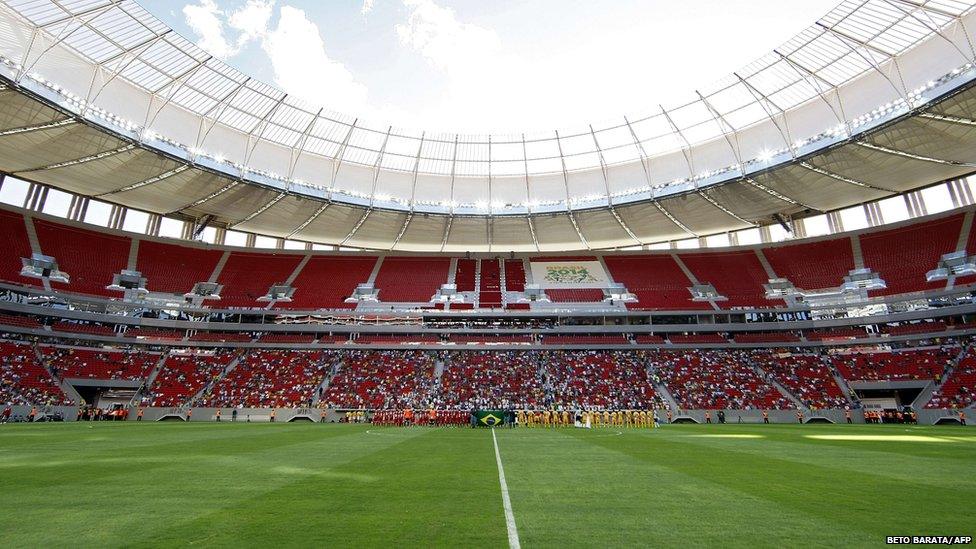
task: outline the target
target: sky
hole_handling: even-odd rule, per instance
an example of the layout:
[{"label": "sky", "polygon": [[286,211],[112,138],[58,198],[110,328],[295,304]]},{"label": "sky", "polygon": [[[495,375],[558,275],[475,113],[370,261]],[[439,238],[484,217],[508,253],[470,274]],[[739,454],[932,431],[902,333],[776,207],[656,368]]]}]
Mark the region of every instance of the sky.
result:
[{"label": "sky", "polygon": [[838,0],[783,1],[779,0],[318,0],[142,0],[142,5],[193,42],[243,72],[270,83],[318,107],[363,118],[373,125],[434,131],[507,132],[546,130],[621,121],[624,114],[634,118],[692,97],[696,88],[705,87],[775,48],[826,13]]}]

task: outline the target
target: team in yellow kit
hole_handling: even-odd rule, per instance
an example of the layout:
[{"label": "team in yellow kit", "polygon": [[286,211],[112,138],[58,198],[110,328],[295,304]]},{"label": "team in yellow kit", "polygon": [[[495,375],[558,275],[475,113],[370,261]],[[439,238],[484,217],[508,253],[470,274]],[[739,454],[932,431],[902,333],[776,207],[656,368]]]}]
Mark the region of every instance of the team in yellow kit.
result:
[{"label": "team in yellow kit", "polygon": [[529,428],[580,427],[595,427],[651,428],[655,427],[655,417],[653,411],[639,410],[627,410],[617,411],[605,410],[593,411],[587,410],[572,412],[565,410],[517,410],[516,415],[516,425]]}]

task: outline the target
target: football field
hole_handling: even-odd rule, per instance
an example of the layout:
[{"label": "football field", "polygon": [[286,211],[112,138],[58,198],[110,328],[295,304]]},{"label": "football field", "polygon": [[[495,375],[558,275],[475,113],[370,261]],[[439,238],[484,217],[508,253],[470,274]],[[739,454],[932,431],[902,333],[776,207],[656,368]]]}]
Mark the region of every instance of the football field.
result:
[{"label": "football field", "polygon": [[245,546],[359,547],[388,546],[508,547],[512,541],[526,547],[707,546],[881,546],[890,535],[976,535],[976,430],[956,427],[773,425],[666,426],[655,430],[611,429],[496,429],[445,428],[375,428],[369,425],[200,423],[0,424],[0,547]]}]

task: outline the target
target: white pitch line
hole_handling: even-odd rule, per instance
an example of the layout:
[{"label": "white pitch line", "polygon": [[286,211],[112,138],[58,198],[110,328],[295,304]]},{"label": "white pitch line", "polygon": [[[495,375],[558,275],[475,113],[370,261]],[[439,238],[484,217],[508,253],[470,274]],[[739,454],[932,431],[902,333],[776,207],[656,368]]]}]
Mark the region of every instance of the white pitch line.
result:
[{"label": "white pitch line", "polygon": [[493,442],[502,496],[510,549],[520,549],[520,543],[511,503],[510,498],[498,445],[494,429],[492,429]]}]

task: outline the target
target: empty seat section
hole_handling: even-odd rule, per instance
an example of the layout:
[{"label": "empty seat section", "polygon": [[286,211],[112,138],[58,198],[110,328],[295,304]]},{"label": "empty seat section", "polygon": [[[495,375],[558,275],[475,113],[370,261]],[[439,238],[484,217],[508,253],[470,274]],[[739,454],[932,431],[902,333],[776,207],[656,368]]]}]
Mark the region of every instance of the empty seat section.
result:
[{"label": "empty seat section", "polygon": [[523,260],[515,260],[509,259],[504,261],[505,277],[505,291],[520,292],[524,291],[525,283],[525,274]]},{"label": "empty seat section", "polygon": [[379,300],[387,302],[427,302],[447,280],[451,259],[438,258],[386,257],[383,262],[377,275],[375,286],[379,292]]},{"label": "empty seat section", "polygon": [[727,339],[723,336],[719,334],[670,334],[668,337],[669,341],[674,344],[691,344],[714,343],[727,343]]},{"label": "empty seat section", "polygon": [[66,285],[59,282],[51,282],[56,289],[85,294],[109,297],[122,297],[122,293],[105,289],[113,281],[113,276],[127,267],[130,242],[128,238],[56,224],[36,219],[34,223],[43,255],[54,256],[61,270],[69,275],[71,283]]},{"label": "empty seat section", "polygon": [[146,288],[153,292],[183,294],[192,290],[194,285],[199,282],[207,282],[224,252],[221,250],[190,247],[143,240],[139,242],[137,268],[147,280]]},{"label": "empty seat section", "polygon": [[839,287],[842,283],[844,278],[854,267],[853,255],[850,238],[835,239],[809,243],[765,248],[763,253],[778,278],[786,278],[798,288],[808,290]]},{"label": "empty seat section", "polygon": [[860,236],[860,244],[864,259],[865,267],[875,270],[886,283],[888,288],[875,292],[879,295],[890,295],[941,288],[947,286],[945,281],[926,282],[926,273],[936,268],[942,255],[955,251],[962,225],[963,215],[955,215],[942,219]]},{"label": "empty seat section", "polygon": [[768,282],[769,278],[754,250],[747,251],[683,254],[679,256],[701,284],[711,284],[726,300],[717,302],[721,308],[742,307],[766,308],[783,305],[783,300],[766,300],[764,284]]},{"label": "empty seat section", "polygon": [[476,269],[477,261],[470,259],[458,259],[455,277],[455,283],[459,292],[471,292],[475,291],[476,273]]},{"label": "empty seat section", "polygon": [[588,345],[597,344],[602,344],[625,345],[630,343],[625,336],[621,334],[619,335],[548,335],[544,337],[543,343],[550,345],[579,345],[584,344]]},{"label": "empty seat section", "polygon": [[221,299],[212,306],[219,307],[260,307],[267,304],[256,300],[266,294],[272,285],[284,283],[301,260],[301,256],[263,253],[251,253],[233,252],[228,258],[218,278],[218,283],[222,284]]},{"label": "empty seat section", "polygon": [[21,258],[30,258],[32,254],[23,216],[0,209],[0,232],[4,237],[4,245],[5,249],[0,256],[0,280],[22,284],[28,284],[39,285],[39,280],[20,276],[22,265]]},{"label": "empty seat section", "polygon": [[482,307],[499,307],[502,305],[501,282],[501,270],[497,259],[487,259],[481,260],[479,304]]},{"label": "empty seat section", "polygon": [[694,302],[688,289],[693,284],[669,254],[638,256],[605,256],[604,260],[614,280],[625,285],[627,289],[637,297],[638,303],[628,304],[628,308],[650,310],[671,309],[669,310],[707,309],[711,308],[707,302]]},{"label": "empty seat section", "polygon": [[323,308],[344,309],[355,308],[356,303],[345,303],[344,300],[353,294],[358,284],[366,283],[376,263],[377,257],[359,257],[313,256],[301,270],[292,285],[296,289],[291,302],[280,302],[275,305],[276,308],[292,309],[310,309]]},{"label": "empty seat section", "polygon": [[737,333],[733,336],[735,343],[792,343],[799,342],[800,338],[797,334],[788,332],[778,332],[776,333]]},{"label": "empty seat section", "polygon": [[547,289],[545,292],[551,302],[575,302],[579,303],[596,302],[601,302],[604,298],[604,292],[600,289],[595,289],[586,288],[582,289]]}]

